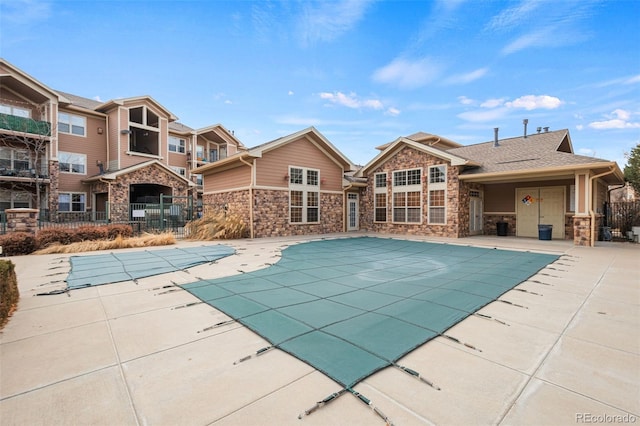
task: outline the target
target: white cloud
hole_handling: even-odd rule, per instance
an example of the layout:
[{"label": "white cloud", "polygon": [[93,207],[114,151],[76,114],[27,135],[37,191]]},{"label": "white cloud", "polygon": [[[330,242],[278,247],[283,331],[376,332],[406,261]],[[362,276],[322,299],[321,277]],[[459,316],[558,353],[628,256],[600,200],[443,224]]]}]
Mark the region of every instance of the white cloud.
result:
[{"label": "white cloud", "polygon": [[94,95],[93,99],[99,102],[104,102],[100,97],[99,95],[95,96]]},{"label": "white cloud", "polygon": [[385,114],[391,116],[397,116],[402,112],[398,109],[393,107],[391,107],[386,110]]},{"label": "white cloud", "polygon": [[576,129],[580,131],[584,129],[584,125],[580,124],[578,125],[576,125]]},{"label": "white cloud", "polygon": [[479,68],[479,69],[463,74],[454,75],[446,79],[445,82],[447,84],[464,84],[472,82],[481,78],[487,74],[489,68]]},{"label": "white cloud", "polygon": [[510,108],[520,108],[528,110],[541,109],[555,109],[559,107],[563,102],[559,98],[551,96],[545,95],[538,96],[534,95],[527,95],[516,99],[512,102],[506,102],[505,105]]},{"label": "white cloud", "polygon": [[294,95],[294,92],[290,90],[289,89],[288,94],[289,96]]},{"label": "white cloud", "polygon": [[495,121],[500,119],[505,116],[508,112],[508,108],[493,108],[495,109],[483,110],[469,111],[458,114],[457,118],[458,117],[464,120],[472,122],[478,122]]},{"label": "white cloud", "polygon": [[363,17],[371,1],[367,0],[340,0],[342,1],[320,2],[305,2],[301,3],[302,9],[298,24],[298,28],[302,35],[302,44],[305,45],[319,41],[330,41],[339,37],[353,28]]},{"label": "white cloud", "polygon": [[628,111],[620,109],[615,109],[611,114],[605,115],[608,120],[600,121],[596,121],[589,123],[588,127],[595,129],[601,130],[606,129],[621,129],[640,128],[640,122],[630,122],[631,117],[631,113]]},{"label": "white cloud", "polygon": [[361,108],[379,110],[384,108],[383,104],[380,100],[374,99],[359,99],[355,93],[345,94],[341,92],[323,92],[319,94],[320,98],[330,101],[332,103],[354,109],[363,109]]},{"label": "white cloud", "polygon": [[382,83],[392,84],[404,89],[411,89],[423,86],[434,80],[440,73],[441,67],[431,59],[425,58],[413,61],[401,58],[396,58],[390,64],[378,69],[374,72],[372,77],[374,81]]},{"label": "white cloud", "polygon": [[459,96],[458,99],[461,104],[466,105],[472,105],[476,103],[476,101],[465,96]]},{"label": "white cloud", "polygon": [[489,99],[481,103],[480,106],[484,108],[495,108],[504,105],[504,104],[506,100],[505,98],[497,98],[493,99]]},{"label": "white cloud", "polygon": [[531,14],[542,4],[538,2],[525,1],[515,6],[507,8],[492,18],[486,26],[484,30],[493,31],[501,31],[508,30],[519,27],[522,24],[530,21]]}]

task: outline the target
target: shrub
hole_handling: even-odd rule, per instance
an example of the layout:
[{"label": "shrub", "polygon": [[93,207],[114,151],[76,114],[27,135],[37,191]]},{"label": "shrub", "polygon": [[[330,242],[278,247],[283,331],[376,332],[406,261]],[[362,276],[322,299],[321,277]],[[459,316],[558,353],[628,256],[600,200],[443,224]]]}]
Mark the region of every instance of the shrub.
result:
[{"label": "shrub", "polygon": [[131,225],[121,224],[115,224],[107,226],[108,236],[109,239],[115,239],[119,235],[124,238],[133,237],[133,230]]},{"label": "shrub", "polygon": [[228,214],[222,211],[206,212],[202,218],[190,222],[186,225],[186,229],[189,239],[202,240],[229,239],[234,239],[247,237],[248,233],[246,225],[240,216],[233,214]]},{"label": "shrub", "polygon": [[16,306],[19,298],[19,293],[16,276],[13,263],[6,260],[0,260],[0,329],[1,329]]},{"label": "shrub", "polygon": [[24,255],[31,253],[36,249],[36,239],[34,235],[26,232],[14,232],[0,236],[0,244],[3,248],[3,254],[7,256]]},{"label": "shrub", "polygon": [[79,241],[92,241],[104,239],[108,239],[108,230],[103,226],[89,226],[85,225],[77,228],[73,231],[78,242]]},{"label": "shrub", "polygon": [[38,231],[37,236],[37,248],[43,248],[55,243],[58,243],[64,245],[70,244],[74,242],[79,241],[76,236],[72,229],[64,228],[46,228]]}]

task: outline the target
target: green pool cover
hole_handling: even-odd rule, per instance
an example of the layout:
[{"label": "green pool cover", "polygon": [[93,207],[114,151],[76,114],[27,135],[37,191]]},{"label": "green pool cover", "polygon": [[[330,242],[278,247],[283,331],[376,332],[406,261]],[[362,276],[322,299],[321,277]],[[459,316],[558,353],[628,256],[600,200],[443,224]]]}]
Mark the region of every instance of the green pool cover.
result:
[{"label": "green pool cover", "polygon": [[186,248],[177,248],[154,250],[148,250],[140,252],[128,252],[112,253],[101,255],[75,256],[70,257],[71,269],[66,281],[68,289],[72,289],[131,280],[180,270],[206,263],[234,254],[235,250],[228,246],[220,245]]},{"label": "green pool cover", "polygon": [[282,259],[271,267],[253,272],[212,280],[204,280],[184,285],[185,289],[203,301],[228,315],[265,338],[274,346],[304,361],[345,387],[350,388],[376,371],[391,365],[403,356],[451,327],[527,279],[559,257],[554,255],[380,238],[363,237],[357,238],[323,240],[291,246],[282,251]]}]

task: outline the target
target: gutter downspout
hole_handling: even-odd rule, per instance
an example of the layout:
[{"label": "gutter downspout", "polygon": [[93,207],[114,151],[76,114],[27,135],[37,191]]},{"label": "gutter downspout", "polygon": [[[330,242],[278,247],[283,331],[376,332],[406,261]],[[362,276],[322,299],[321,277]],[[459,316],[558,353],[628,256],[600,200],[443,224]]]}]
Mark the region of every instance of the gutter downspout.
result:
[{"label": "gutter downspout", "polygon": [[250,167],[251,171],[251,182],[249,190],[250,200],[250,206],[249,204],[250,209],[249,213],[250,215],[250,238],[253,239],[254,237],[254,215],[253,196],[253,192],[255,181],[254,183],[255,178],[254,173],[254,165],[246,161],[240,155],[239,159],[242,163]]},{"label": "gutter downspout", "polygon": [[593,181],[597,178],[614,173],[614,169],[611,165],[609,171],[601,173],[602,174],[595,175],[589,178],[589,188],[588,199],[589,211],[591,220],[590,227],[590,246],[593,247],[595,246],[595,213],[593,209]]}]

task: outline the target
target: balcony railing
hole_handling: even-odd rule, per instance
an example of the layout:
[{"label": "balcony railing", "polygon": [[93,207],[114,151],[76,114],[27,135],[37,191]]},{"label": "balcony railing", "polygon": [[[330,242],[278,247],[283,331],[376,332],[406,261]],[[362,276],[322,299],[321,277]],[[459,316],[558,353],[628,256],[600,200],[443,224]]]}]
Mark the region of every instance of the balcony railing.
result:
[{"label": "balcony railing", "polygon": [[36,179],[34,178],[46,179],[49,177],[47,173],[43,172],[37,173],[36,169],[13,169],[2,167],[0,167],[0,177],[18,177]]},{"label": "balcony railing", "polygon": [[5,114],[0,114],[0,129],[10,130],[13,131],[47,136],[51,136],[51,123],[44,121],[39,121],[28,118]]}]

